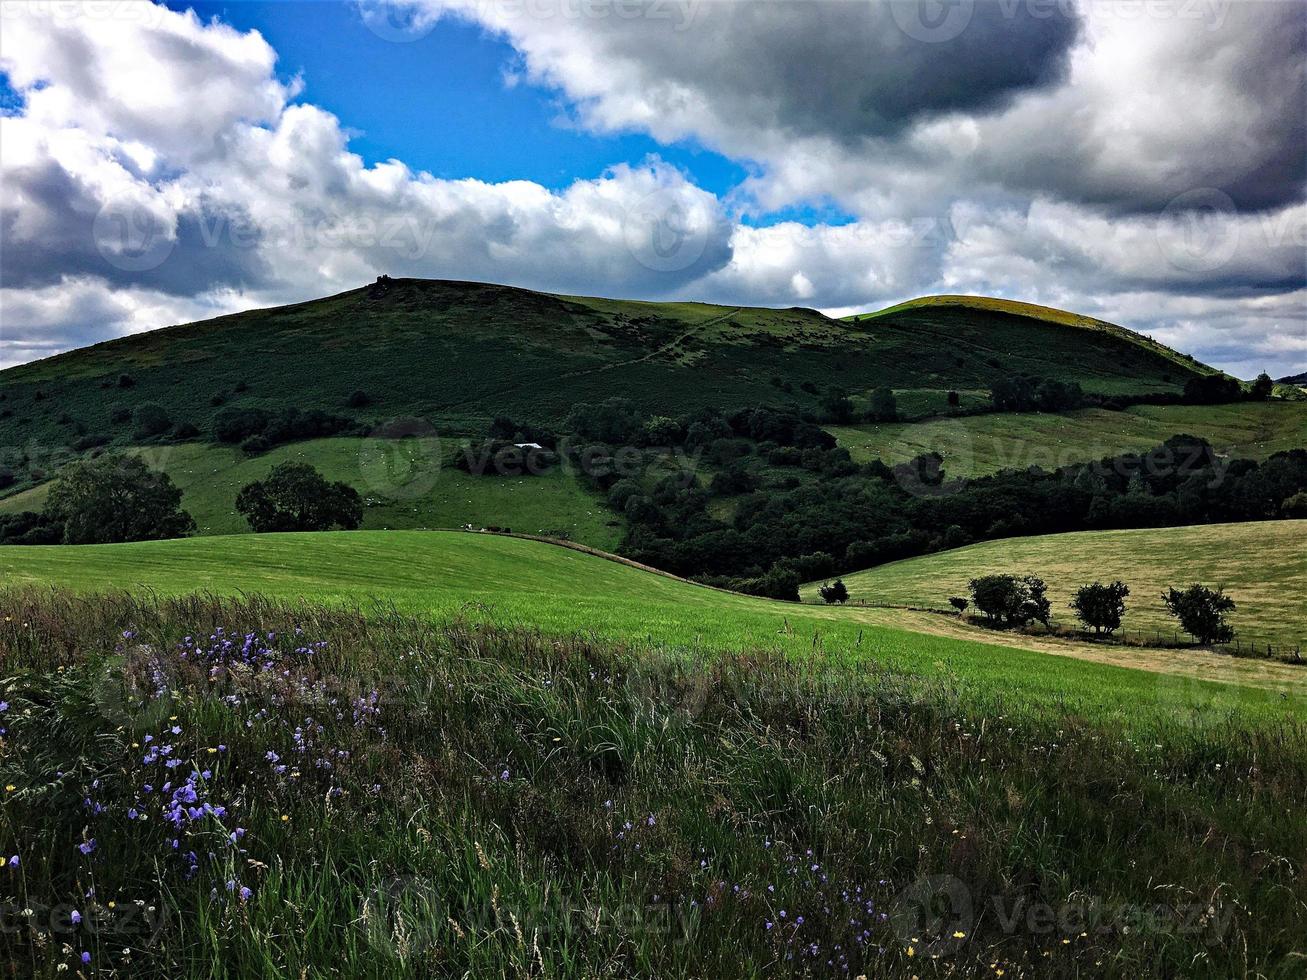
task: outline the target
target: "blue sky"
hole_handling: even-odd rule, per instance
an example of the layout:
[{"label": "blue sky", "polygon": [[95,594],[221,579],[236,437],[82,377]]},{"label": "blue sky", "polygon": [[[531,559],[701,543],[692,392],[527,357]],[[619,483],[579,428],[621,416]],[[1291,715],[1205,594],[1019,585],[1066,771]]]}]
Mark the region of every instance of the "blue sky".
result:
[{"label": "blue sky", "polygon": [[[934,0],[802,0],[336,0],[115,3],[101,5],[15,4],[0,34],[0,229],[0,366],[134,331],[345,290],[381,273],[494,281],[558,292],[820,309],[838,316],[937,292],[1004,296],[1075,310],[1134,328],[1242,376],[1307,370],[1307,34],[1294,4],[1135,6],[1073,1],[1055,6],[960,1],[925,16]],[[136,232],[154,236],[140,256]]]},{"label": "blue sky", "polygon": [[688,139],[664,145],[643,134],[599,135],[568,123],[568,106],[559,93],[523,82],[506,85],[505,74],[521,62],[511,45],[468,23],[445,17],[411,43],[393,43],[369,30],[356,6],[321,0],[302,2],[168,2],[176,10],[192,9],[205,20],[214,17],[243,30],[258,30],[279,53],[277,72],[285,81],[299,74],[304,84],[303,99],[333,111],[355,134],[350,146],[370,164],[393,157],[441,178],[476,177],[487,181],[530,180],[558,190],[578,178],[594,178],[618,162],[637,163],[652,153],[690,173],[698,186],[722,196],[747,176],[747,162],[735,162]]}]

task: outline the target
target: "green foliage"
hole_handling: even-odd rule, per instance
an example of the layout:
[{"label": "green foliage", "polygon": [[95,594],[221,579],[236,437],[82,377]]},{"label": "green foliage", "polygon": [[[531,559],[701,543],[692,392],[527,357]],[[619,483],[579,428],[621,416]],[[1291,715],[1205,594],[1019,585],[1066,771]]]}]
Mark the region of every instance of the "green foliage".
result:
[{"label": "green foliage", "polygon": [[819,590],[822,600],[827,604],[843,604],[848,600],[849,596],[847,588],[841,579],[836,579],[834,583],[823,584]]},{"label": "green foliage", "polygon": [[1110,635],[1120,628],[1126,609],[1125,600],[1130,593],[1129,587],[1118,580],[1108,584],[1097,582],[1080,586],[1069,604],[1084,625],[1099,634],[1106,633]]},{"label": "green foliage", "polygon": [[1235,610],[1236,602],[1225,594],[1223,588],[1213,589],[1200,584],[1195,584],[1183,589],[1169,588],[1162,598],[1167,610],[1179,620],[1181,629],[1193,636],[1200,644],[1229,643],[1234,637],[1234,630],[1226,620],[1227,614]]},{"label": "green foliage", "polygon": [[194,532],[195,524],[190,514],[180,509],[181,493],[167,474],[152,470],[138,457],[125,455],[106,455],[96,459],[74,463],[62,470],[47,499],[44,512],[47,519],[63,526],[63,544],[84,544],[135,541],[182,537]]},{"label": "green foliage", "polygon": [[955,609],[959,616],[962,616],[970,605],[970,601],[966,598],[958,596],[953,596],[948,599],[950,605]]},{"label": "green foliage", "polygon": [[338,527],[348,530],[356,529],[362,523],[363,505],[358,492],[344,482],[329,482],[309,464],[286,462],[275,467],[265,480],[253,482],[242,488],[236,499],[236,510],[246,518],[254,532],[295,531],[323,531]]},{"label": "green foliage", "polygon": [[139,440],[149,439],[163,434],[171,427],[172,423],[168,413],[162,405],[154,402],[149,402],[138,406],[133,414],[135,425],[133,437]]},{"label": "green foliage", "polygon": [[1047,597],[1047,587],[1040,578],[1033,576],[1020,577],[1008,574],[981,575],[969,582],[972,603],[996,626],[1019,627],[1036,620],[1046,627],[1051,626],[1051,604]]},{"label": "green foliage", "polygon": [[[892,422],[898,419],[898,408],[894,393],[891,389],[884,387],[878,387],[872,391],[866,416],[868,421],[879,422]],[[952,393],[956,398],[956,391]]]},{"label": "green foliage", "polygon": [[1254,381],[1250,389],[1249,394],[1250,399],[1258,401],[1265,401],[1271,399],[1274,389],[1274,382],[1265,372],[1261,372]]}]

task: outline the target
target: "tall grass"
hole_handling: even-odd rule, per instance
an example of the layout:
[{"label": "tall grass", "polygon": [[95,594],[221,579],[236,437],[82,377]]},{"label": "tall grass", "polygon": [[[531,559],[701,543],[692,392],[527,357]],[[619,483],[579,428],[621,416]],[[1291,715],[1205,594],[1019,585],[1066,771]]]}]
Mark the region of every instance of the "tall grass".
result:
[{"label": "tall grass", "polygon": [[[159,600],[32,590],[0,593],[0,750],[3,960],[12,975],[209,977],[582,976],[1300,976],[1305,961],[1307,726],[1290,719],[1253,724],[1158,722],[1144,739],[1043,703],[1032,706],[828,658],[796,661],[771,652],[691,658],[579,636],[567,638],[456,621],[438,624],[383,611],[204,596]],[[198,816],[165,821],[161,778],[175,785],[191,777]]]}]

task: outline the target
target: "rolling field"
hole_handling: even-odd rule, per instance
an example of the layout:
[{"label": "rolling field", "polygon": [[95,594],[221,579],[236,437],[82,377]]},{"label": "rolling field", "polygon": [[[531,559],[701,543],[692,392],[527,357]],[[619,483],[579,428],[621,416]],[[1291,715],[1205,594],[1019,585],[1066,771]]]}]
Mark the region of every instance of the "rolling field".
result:
[{"label": "rolling field", "polygon": [[61,585],[84,591],[146,588],[167,596],[200,591],[226,594],[255,592],[277,598],[356,603],[376,600],[403,612],[524,626],[559,635],[580,632],[624,645],[706,652],[770,649],[797,656],[821,655],[931,677],[949,676],[977,691],[1012,696],[1014,707],[1071,697],[1093,714],[1142,718],[1153,708],[1217,699],[1258,711],[1302,706],[1262,691],[1197,682],[1183,662],[1159,661],[1157,674],[895,628],[891,612],[780,603],[718,591],[574,550],[516,538],[451,532],[359,532],[247,535],[94,546],[0,548],[0,585]]},{"label": "rolling field", "polygon": [[[193,515],[200,535],[247,533],[248,523],[233,507],[240,488],[262,477],[283,461],[310,462],[329,480],[348,482],[365,499],[364,529],[452,529],[466,525],[507,527],[521,533],[561,536],[604,550],[614,550],[622,534],[621,520],[579,484],[573,476],[556,467],[535,477],[474,476],[453,467],[451,457],[460,440],[372,440],[336,438],[293,443],[251,458],[235,447],[198,443],[134,448],[154,468],[166,472],[183,492],[182,507]],[[41,509],[49,488],[48,482],[0,500],[0,514]]]},{"label": "rolling field", "polygon": [[1126,452],[1144,451],[1181,432],[1209,440],[1218,452],[1234,458],[1262,460],[1279,451],[1307,447],[1307,403],[1286,401],[1204,406],[1191,405],[1135,406],[1120,412],[1094,408],[1061,414],[1036,413],[1020,414],[998,413],[914,423],[885,423],[827,427],[859,463],[878,458],[893,466],[928,451],[942,452],[946,472],[952,477],[978,478],[1005,469],[1023,469],[1036,464],[1046,470]]},{"label": "rolling field", "polygon": [[[1124,626],[1128,631],[1172,631],[1175,625],[1159,599],[1165,588],[1196,583],[1224,587],[1239,605],[1229,619],[1242,641],[1307,647],[1307,519],[1155,529],[1083,532],[998,540],[880,566],[844,578],[852,600],[945,609],[950,595],[966,596],[968,579],[987,573],[1035,574],[1047,581],[1056,620],[1070,626],[1076,622],[1067,604],[1075,587],[1093,581],[1123,580],[1131,589]],[[804,588],[805,599],[816,599],[815,584]]]}]

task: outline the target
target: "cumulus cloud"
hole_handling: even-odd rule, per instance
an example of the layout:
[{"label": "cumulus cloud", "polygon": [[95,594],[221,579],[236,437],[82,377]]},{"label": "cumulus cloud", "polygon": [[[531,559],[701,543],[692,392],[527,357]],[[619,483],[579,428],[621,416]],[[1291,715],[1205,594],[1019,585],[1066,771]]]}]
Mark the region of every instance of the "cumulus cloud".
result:
[{"label": "cumulus cloud", "polygon": [[[1287,373],[1307,367],[1307,137],[1307,44],[1302,5],[1287,2],[1002,0],[833,2],[812,0],[359,0],[364,22],[383,38],[427,30],[443,15],[476,22],[519,52],[508,81],[552,88],[575,126],[691,140],[750,163],[751,176],[721,200],[657,157],[615,164],[602,174],[554,190],[530,181],[441,180],[395,159],[369,166],[351,150],[342,120],[300,98],[298,81],[278,78],[275,52],[261,35],[148,4],[109,4],[113,16],[93,17],[93,6],[1,3],[0,64],[25,101],[21,115],[0,119],[0,365],[108,337],[246,307],[301,300],[357,285],[380,273],[499,281],[552,291],[857,310],[932,292],[984,292],[1064,306],[1136,327],[1233,370]],[[834,200],[852,219],[835,225],[775,220],[774,211]]]}]

